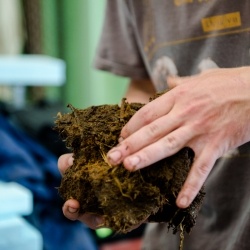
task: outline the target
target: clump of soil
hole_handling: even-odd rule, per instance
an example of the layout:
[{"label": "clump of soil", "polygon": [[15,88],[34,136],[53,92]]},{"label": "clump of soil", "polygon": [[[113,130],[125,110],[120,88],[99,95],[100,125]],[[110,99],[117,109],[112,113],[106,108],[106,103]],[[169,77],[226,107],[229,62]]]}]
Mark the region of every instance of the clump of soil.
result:
[{"label": "clump of soil", "polygon": [[60,196],[65,200],[73,198],[79,201],[80,205],[80,213],[92,213],[104,216],[105,220],[104,224],[99,226],[108,227],[119,233],[126,233],[130,231],[137,225],[141,224],[146,221],[165,222],[172,228],[174,233],[180,231],[189,233],[195,224],[196,218],[204,196],[203,190],[201,190],[191,205],[186,209],[179,209],[175,204],[176,197],[182,186],[187,176],[193,160],[194,152],[189,148],[184,148],[176,154],[138,171],[132,172],[125,169],[122,164],[114,167],[109,165],[106,159],[106,153],[117,144],[121,129],[128,121],[143,105],[138,103],[128,104],[124,99],[120,108],[118,105],[108,105],[94,106],[84,109],[77,109],[69,105],[72,112],[65,114],[59,114],[55,123],[55,129],[59,132],[67,147],[71,148],[74,154],[74,161],[73,166],[68,169],[63,176],[59,190]]}]

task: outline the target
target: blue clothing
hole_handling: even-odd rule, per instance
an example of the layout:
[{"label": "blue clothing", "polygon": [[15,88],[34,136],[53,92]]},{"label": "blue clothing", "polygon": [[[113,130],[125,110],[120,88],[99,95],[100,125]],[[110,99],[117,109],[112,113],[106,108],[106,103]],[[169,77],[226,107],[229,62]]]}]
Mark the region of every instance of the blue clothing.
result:
[{"label": "blue clothing", "polygon": [[0,180],[8,182],[11,181],[17,182],[32,191],[34,199],[34,209],[32,214],[25,218],[32,224],[43,234],[44,250],[53,250],[57,249],[64,250],[96,250],[97,247],[89,229],[79,222],[73,222],[65,218],[61,209],[63,202],[59,197],[56,187],[60,185],[61,176],[57,167],[57,158],[38,143],[27,135],[12,123],[4,116],[0,115]]}]

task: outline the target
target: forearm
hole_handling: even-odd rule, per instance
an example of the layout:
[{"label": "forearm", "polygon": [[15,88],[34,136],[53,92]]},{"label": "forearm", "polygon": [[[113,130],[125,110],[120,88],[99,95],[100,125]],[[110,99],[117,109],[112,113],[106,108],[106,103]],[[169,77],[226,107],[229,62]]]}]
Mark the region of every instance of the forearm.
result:
[{"label": "forearm", "polygon": [[135,102],[146,103],[148,102],[150,97],[152,97],[155,93],[155,89],[152,82],[151,81],[147,79],[139,80],[131,79],[127,90],[125,94],[125,98],[126,97],[128,102]]}]

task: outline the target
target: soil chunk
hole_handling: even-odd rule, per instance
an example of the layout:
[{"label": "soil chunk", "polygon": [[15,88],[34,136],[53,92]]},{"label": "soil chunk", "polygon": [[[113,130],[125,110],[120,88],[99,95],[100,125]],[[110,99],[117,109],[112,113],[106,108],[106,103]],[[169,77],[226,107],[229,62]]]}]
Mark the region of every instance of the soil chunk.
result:
[{"label": "soil chunk", "polygon": [[124,99],[120,108],[118,105],[108,105],[94,106],[84,109],[77,109],[69,105],[71,112],[64,114],[59,113],[55,125],[55,129],[65,141],[67,147],[71,148],[74,155],[74,161],[73,166],[66,171],[62,178],[61,184],[58,190],[61,197],[65,200],[73,198],[79,201],[80,205],[80,213],[92,213],[104,216],[105,220],[104,224],[99,226],[108,227],[119,233],[126,233],[146,221],[165,222],[173,229],[173,233],[180,231],[189,233],[194,225],[204,196],[203,188],[199,193],[191,205],[186,209],[179,209],[175,204],[176,197],[182,186],[187,176],[193,160],[194,152],[189,148],[184,148],[179,152],[172,156],[164,159],[146,168],[133,172],[126,170],[122,164],[114,167],[109,165],[106,158],[107,152],[118,143],[118,139],[122,128],[128,121],[143,105],[138,103],[129,104]]}]

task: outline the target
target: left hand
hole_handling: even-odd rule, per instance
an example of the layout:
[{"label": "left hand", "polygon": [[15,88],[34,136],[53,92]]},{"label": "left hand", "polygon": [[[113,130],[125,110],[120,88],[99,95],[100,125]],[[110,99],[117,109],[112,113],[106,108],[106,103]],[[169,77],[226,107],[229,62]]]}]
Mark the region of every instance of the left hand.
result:
[{"label": "left hand", "polygon": [[[62,209],[65,216],[66,217],[71,220],[78,220],[85,224],[92,229],[94,229],[99,228],[101,224],[102,225],[104,220],[102,216],[97,216],[99,215],[84,213],[86,214],[81,214],[79,213],[80,205],[78,201],[74,199],[68,199],[64,204]],[[59,171],[60,171],[62,175],[66,170],[68,168],[73,164],[73,154],[65,154],[61,156],[60,156],[58,160],[58,165]]]},{"label": "left hand", "polygon": [[128,170],[133,171],[143,168],[166,157],[173,155],[185,146],[192,148],[195,153],[195,158],[189,174],[177,198],[176,204],[181,208],[185,208],[189,206],[201,188],[213,167],[216,160],[229,150],[250,141],[250,67],[240,67],[242,68],[220,69],[210,70],[195,76],[180,78],[177,77],[170,80],[171,85],[175,87],[160,97],[149,103],[139,110],[124,127],[121,132],[121,136],[120,143],[109,152],[107,156],[109,161],[113,166],[122,163]]}]

